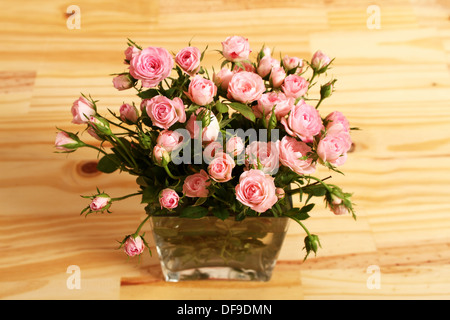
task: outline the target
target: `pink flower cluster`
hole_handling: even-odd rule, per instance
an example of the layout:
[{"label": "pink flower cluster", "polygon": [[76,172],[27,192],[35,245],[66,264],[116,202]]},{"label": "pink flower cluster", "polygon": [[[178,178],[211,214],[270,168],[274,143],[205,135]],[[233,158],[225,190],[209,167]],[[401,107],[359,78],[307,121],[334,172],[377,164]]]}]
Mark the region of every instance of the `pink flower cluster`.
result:
[{"label": "pink flower cluster", "polygon": [[[146,194],[147,201],[159,210],[174,211],[183,203],[201,205],[206,201],[209,207],[218,201],[227,202],[236,200],[233,207],[244,211],[249,208],[259,214],[277,208],[276,204],[290,194],[285,190],[292,181],[284,183],[279,174],[294,176],[302,183],[309,180],[319,164],[334,170],[345,163],[352,144],[349,121],[340,111],[334,111],[322,118],[318,108],[324,98],[328,98],[334,90],[334,79],[321,87],[319,101],[310,97],[310,89],[317,81],[317,77],[327,71],[332,61],[326,54],[318,50],[309,62],[297,57],[287,55],[276,59],[269,48],[262,47],[253,63],[250,56],[252,52],[247,37],[231,36],[223,40],[221,53],[224,59],[221,69],[210,76],[201,64],[204,53],[190,45],[171,55],[167,49],[154,46],[142,48],[130,41],[124,53],[124,62],[128,70],[113,77],[113,85],[118,91],[135,88],[141,101],[137,108],[134,103],[122,103],[113,122],[99,115],[95,101],[83,95],[74,102],[71,109],[72,123],[87,126],[86,131],[97,140],[114,145],[111,153],[105,152],[103,143],[95,146],[82,142],[77,135],[62,131],[56,136],[55,147],[62,152],[72,152],[77,148],[90,147],[105,154],[98,164],[108,173],[119,169],[138,176],[142,190],[151,190],[153,195]],[[349,203],[342,192],[330,192],[326,201],[335,214],[349,213]],[[131,256],[141,254],[146,243],[136,233],[124,240],[125,252]],[[93,198],[88,212],[102,212],[109,209],[112,202],[118,200],[102,193]],[[190,158],[201,157],[203,162],[176,164],[174,151]],[[258,131],[256,139],[236,132],[242,128]],[[218,189],[234,195],[235,199],[220,199]],[[117,137],[112,131],[113,125],[124,130]],[[189,142],[195,142],[200,149],[190,148]],[[261,130],[265,130],[270,138],[264,140]]]}]

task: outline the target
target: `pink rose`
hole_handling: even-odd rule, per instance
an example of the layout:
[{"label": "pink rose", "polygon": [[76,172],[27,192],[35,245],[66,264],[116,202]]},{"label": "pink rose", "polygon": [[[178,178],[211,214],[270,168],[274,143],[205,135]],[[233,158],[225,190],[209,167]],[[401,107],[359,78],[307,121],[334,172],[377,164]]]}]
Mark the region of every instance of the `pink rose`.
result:
[{"label": "pink rose", "polygon": [[113,78],[113,85],[117,90],[122,91],[133,87],[134,81],[130,78],[128,74],[121,74]]},{"label": "pink rose", "polygon": [[196,75],[191,81],[189,85],[188,91],[188,95],[192,102],[200,106],[204,106],[210,104],[213,100],[217,92],[217,88],[213,81],[206,79],[199,75]]},{"label": "pink rose", "polygon": [[257,73],[263,78],[267,76],[271,72],[272,68],[276,67],[280,67],[280,61],[271,57],[270,55],[265,55],[259,62],[257,69]]},{"label": "pink rose", "polygon": [[103,141],[103,140],[96,132],[96,131],[93,126],[89,126],[86,131],[87,131],[89,135],[96,139],[96,140]]},{"label": "pink rose", "polygon": [[347,158],[347,153],[350,148],[352,143],[351,138],[349,133],[345,131],[341,131],[337,132],[329,132],[319,141],[317,149],[317,153],[320,159],[324,162],[328,162],[335,166],[340,166],[344,164]]},{"label": "pink rose", "polygon": [[145,248],[145,246],[144,242],[140,236],[132,237],[134,236],[129,236],[125,242],[124,245],[124,250],[127,255],[131,257],[142,254]]},{"label": "pink rose", "polygon": [[223,152],[223,147],[221,143],[217,141],[212,141],[214,142],[210,142],[204,149],[203,154],[204,161],[209,165],[216,155]]},{"label": "pink rose", "polygon": [[133,57],[139,54],[141,50],[133,46],[129,46],[124,52],[125,56],[125,63],[130,62]]},{"label": "pink rose", "polygon": [[165,208],[171,210],[177,207],[179,202],[180,197],[179,196],[176,191],[170,188],[166,188],[161,191],[159,195],[159,202],[161,206],[161,209]]},{"label": "pink rose", "polygon": [[[220,126],[218,120],[212,111],[209,115],[210,117],[210,123],[206,127],[202,129],[202,135],[201,137],[204,144],[217,140],[220,132]],[[192,114],[187,122],[186,127],[190,134],[192,139],[198,139],[200,134],[200,129],[199,124],[201,124],[201,119],[197,120],[197,114],[206,108],[199,108],[196,112]]]},{"label": "pink rose", "polygon": [[175,57],[175,61],[187,74],[192,75],[196,74],[199,71],[200,67],[200,63],[201,53],[199,49],[195,47],[187,47],[179,51]]},{"label": "pink rose", "polygon": [[153,149],[152,156],[153,161],[159,166],[164,167],[171,161],[171,157],[169,151],[167,151],[164,147],[160,145],[156,145]]},{"label": "pink rose", "polygon": [[248,62],[241,62],[241,64],[244,68],[244,69],[239,66],[238,67],[237,63],[233,69],[233,73],[234,71],[235,73],[245,71],[250,72],[254,72],[256,71],[255,68],[252,63]]},{"label": "pink rose", "polygon": [[143,87],[155,87],[163,80],[168,77],[173,67],[174,62],[172,56],[165,48],[149,47],[142,50],[131,59],[130,64],[130,73],[132,77],[141,81]]},{"label": "pink rose", "polygon": [[272,85],[274,88],[278,88],[282,85],[284,80],[286,77],[286,73],[283,67],[274,67],[271,72],[269,80]]},{"label": "pink rose", "polygon": [[239,183],[235,188],[237,200],[257,212],[263,213],[272,207],[278,200],[276,193],[276,188],[272,177],[259,170],[252,169],[242,173],[239,179]]},{"label": "pink rose", "polygon": [[336,215],[344,215],[349,213],[349,211],[345,205],[341,204],[332,204],[331,207],[331,211]]},{"label": "pink rose", "polygon": [[178,122],[183,123],[187,120],[186,119],[185,108],[183,102],[180,98],[175,98],[171,100],[164,96],[156,96],[151,99],[145,100],[145,107],[147,114],[151,119],[154,125],[161,128],[165,129],[169,129],[169,127]]},{"label": "pink rose", "polygon": [[287,71],[291,70],[295,68],[299,68],[296,72],[300,72],[303,65],[303,60],[297,57],[290,57],[287,55],[285,55],[285,56],[282,61],[283,61],[283,65]]},{"label": "pink rose", "polygon": [[258,100],[266,89],[265,86],[264,81],[258,74],[245,71],[243,71],[238,73],[234,74],[228,85],[228,94],[229,98],[230,98],[243,103],[250,103],[256,100]]},{"label": "pink rose", "polygon": [[75,147],[76,149],[78,146],[78,142],[72,139],[66,132],[60,131],[57,135],[55,141],[55,145],[56,149],[64,151],[73,151]]},{"label": "pink rose", "polygon": [[229,82],[234,74],[232,71],[224,67],[216,74],[215,72],[213,75],[213,80],[217,87],[218,86],[219,88],[219,86],[225,91],[227,91]]},{"label": "pink rose", "polygon": [[180,146],[183,141],[183,135],[176,131],[164,130],[162,130],[159,134],[159,135],[156,141],[157,145],[159,145],[165,149],[166,151],[171,152],[175,149]]},{"label": "pink rose", "polygon": [[232,156],[235,157],[242,153],[244,151],[245,147],[244,141],[240,137],[236,136],[229,138],[228,141],[226,143],[226,152]]},{"label": "pink rose", "polygon": [[278,144],[274,142],[252,141],[246,148],[245,153],[245,163],[247,169],[259,169],[266,174],[274,175],[278,171],[279,165],[279,155]]},{"label": "pink rose", "polygon": [[90,210],[93,211],[100,211],[106,209],[107,209],[107,207],[110,203],[111,199],[110,197],[104,194],[103,195],[99,195],[94,198],[90,204]]},{"label": "pink rose", "polygon": [[271,91],[273,92],[264,93],[258,101],[258,104],[252,107],[254,113],[257,118],[262,118],[264,113],[266,119],[270,118],[272,111],[273,107],[275,107],[275,113],[278,120],[287,115],[290,111],[294,105],[294,99],[287,98],[283,92]]},{"label": "pink rose", "polygon": [[327,130],[340,131],[344,131],[348,132],[350,131],[350,127],[349,122],[345,116],[340,112],[339,111],[335,111],[326,116],[325,121],[327,124],[326,126]]},{"label": "pink rose", "polygon": [[312,68],[317,72],[321,73],[325,71],[327,66],[331,63],[331,59],[329,57],[319,50],[320,51],[315,52],[315,53],[312,58],[311,63]]},{"label": "pink rose", "polygon": [[248,39],[240,36],[232,36],[226,38],[224,42],[222,42],[222,53],[226,60],[234,62],[238,61],[247,60],[251,51],[249,44]]},{"label": "pink rose", "polygon": [[276,188],[276,195],[278,199],[283,199],[285,197],[285,193],[284,189],[280,188]]},{"label": "pink rose", "polygon": [[200,172],[192,175],[187,176],[184,182],[183,187],[183,192],[185,196],[190,197],[207,197],[209,193],[208,187],[212,184],[206,171],[202,170]]},{"label": "pink rose", "polygon": [[232,171],[235,166],[235,161],[231,158],[229,154],[225,153],[220,153],[215,155],[215,156],[211,162],[208,167],[208,172],[210,176],[214,181],[219,182],[226,182],[232,179]]},{"label": "pink rose", "polygon": [[82,96],[74,102],[71,109],[71,112],[73,116],[72,123],[77,124],[85,124],[89,122],[89,118],[95,115],[96,111],[92,102],[85,98],[85,97]]},{"label": "pink rose", "polygon": [[304,78],[294,74],[287,76],[284,80],[283,84],[281,86],[282,90],[285,94],[288,97],[297,98],[301,97],[306,94],[308,90],[309,82]]},{"label": "pink rose", "polygon": [[318,111],[313,107],[305,103],[304,100],[300,100],[292,109],[287,118],[282,118],[281,121],[285,128],[287,133],[292,136],[296,136],[300,138],[304,143],[312,142],[314,137],[320,133],[323,127],[322,120]]},{"label": "pink rose", "polygon": [[132,105],[124,103],[125,104],[122,104],[119,110],[120,114],[120,117],[123,122],[130,123],[132,124],[137,122],[138,117],[137,108]]},{"label": "pink rose", "polygon": [[311,174],[315,172],[315,164],[313,164],[311,158],[303,159],[311,150],[311,149],[306,143],[299,141],[293,137],[285,136],[279,143],[280,162],[285,166],[290,168],[293,171],[300,175],[307,174]]}]

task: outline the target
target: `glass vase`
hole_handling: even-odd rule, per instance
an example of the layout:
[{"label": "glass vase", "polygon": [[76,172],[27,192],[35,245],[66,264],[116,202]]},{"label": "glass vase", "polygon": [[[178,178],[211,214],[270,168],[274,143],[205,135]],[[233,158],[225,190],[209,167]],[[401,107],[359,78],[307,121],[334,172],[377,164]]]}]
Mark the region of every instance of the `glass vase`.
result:
[{"label": "glass vase", "polygon": [[163,273],[166,281],[176,282],[183,280],[215,279],[265,281],[269,281],[273,271],[288,228],[289,218],[283,217],[247,217],[243,220],[237,222],[233,216],[224,220],[211,216],[195,219],[172,216],[152,216],[151,221],[153,234]]}]

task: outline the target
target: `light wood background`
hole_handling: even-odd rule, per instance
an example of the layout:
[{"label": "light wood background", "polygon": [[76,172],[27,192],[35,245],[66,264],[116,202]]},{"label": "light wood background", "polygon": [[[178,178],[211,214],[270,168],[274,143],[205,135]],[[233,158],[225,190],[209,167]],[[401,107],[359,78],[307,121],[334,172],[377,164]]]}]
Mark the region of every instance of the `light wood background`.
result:
[{"label": "light wood background", "polygon": [[[368,29],[370,0],[270,1],[263,0],[163,1],[43,1],[0,2],[0,299],[415,299],[450,299],[450,4],[449,0],[376,0],[380,12],[380,29]],[[338,78],[335,95],[320,106],[323,113],[339,110],[347,115],[353,125],[364,129],[353,134],[355,149],[343,169],[345,177],[334,175],[334,181],[349,192],[354,192],[358,220],[333,216],[320,202],[307,224],[311,232],[321,235],[323,250],[302,264],[303,231],[292,223],[271,282],[265,283],[220,282],[215,281],[168,283],[163,281],[156,253],[141,260],[127,260],[115,241],[134,231],[143,216],[143,207],[133,198],[114,204],[112,215],[78,216],[86,201],[78,195],[94,193],[97,186],[116,197],[136,191],[134,180],[125,174],[105,175],[95,171],[96,154],[85,149],[68,156],[52,153],[57,126],[73,132],[80,129],[71,122],[70,106],[82,91],[98,99],[101,110],[118,108],[123,101],[134,101],[131,92],[117,92],[112,86],[110,74],[125,70],[122,60],[127,36],[145,46],[163,46],[175,53],[190,41],[200,48],[220,49],[220,41],[233,34],[246,35],[255,51],[265,44],[280,52],[309,59],[315,50],[320,49],[337,59],[331,74]],[[81,29],[67,28],[67,6],[77,4],[81,10]],[[68,269],[73,264],[81,270],[81,289],[67,289]],[[380,268],[380,289],[370,289],[367,285],[372,264]],[[204,66],[220,65],[217,54],[208,50]]]}]

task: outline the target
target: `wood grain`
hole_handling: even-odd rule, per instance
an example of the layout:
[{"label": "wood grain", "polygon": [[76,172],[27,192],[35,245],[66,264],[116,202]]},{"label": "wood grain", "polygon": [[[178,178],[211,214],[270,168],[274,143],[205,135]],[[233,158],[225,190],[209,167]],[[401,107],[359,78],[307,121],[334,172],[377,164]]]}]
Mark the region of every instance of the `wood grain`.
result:
[{"label": "wood grain", "polygon": [[[0,233],[0,299],[187,299],[401,299],[450,299],[450,293],[450,64],[450,3],[446,0],[377,0],[381,15],[380,29],[370,30],[367,26],[369,0],[276,1],[194,0],[112,2],[79,0],[75,4],[81,8],[81,28],[71,30],[66,27],[67,1],[27,1],[0,4]],[[220,42],[230,34],[246,35],[255,51],[265,44],[280,52],[309,59],[319,48],[337,59],[330,73],[338,79],[335,95],[321,105],[323,114],[336,110],[345,113],[353,125],[364,129],[353,133],[355,147],[343,169],[346,176],[333,175],[334,182],[354,194],[358,219],[333,216],[320,202],[308,222],[308,229],[321,236],[323,249],[315,256],[303,263],[302,240],[305,234],[292,223],[271,282],[253,283],[213,281],[173,283],[164,283],[156,254],[143,257],[140,262],[126,259],[115,243],[134,230],[143,217],[143,206],[131,199],[115,204],[113,213],[80,218],[79,211],[87,204],[79,195],[93,193],[97,186],[116,197],[136,191],[134,179],[124,174],[104,175],[95,170],[96,154],[84,149],[68,156],[52,153],[56,126],[72,131],[80,130],[71,123],[70,106],[80,93],[89,93],[99,101],[100,110],[118,108],[123,101],[137,101],[131,92],[117,92],[112,86],[110,74],[126,70],[121,61],[128,36],[143,45],[159,45],[176,52],[190,41],[200,48],[210,45],[203,64],[219,67],[220,63],[214,49],[220,49]],[[77,265],[81,271],[81,288],[72,290],[67,288],[67,267]],[[369,289],[367,268],[372,265],[380,266],[381,288]],[[329,175],[322,168],[320,175]]]}]

